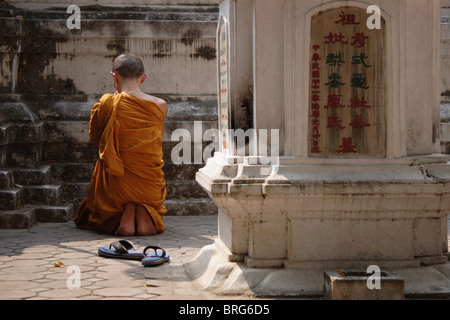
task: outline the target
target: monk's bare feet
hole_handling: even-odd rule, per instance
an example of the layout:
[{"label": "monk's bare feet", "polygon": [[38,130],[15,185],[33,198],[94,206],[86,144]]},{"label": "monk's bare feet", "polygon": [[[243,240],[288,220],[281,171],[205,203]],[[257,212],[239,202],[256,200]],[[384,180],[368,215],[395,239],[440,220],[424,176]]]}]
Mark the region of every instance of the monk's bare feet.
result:
[{"label": "monk's bare feet", "polygon": [[136,205],[131,203],[126,205],[121,219],[120,224],[117,230],[116,235],[121,236],[132,236],[136,233],[135,227]]},{"label": "monk's bare feet", "polygon": [[137,205],[136,208],[136,217],[137,233],[142,236],[147,236],[156,234],[156,232],[154,224],[152,219],[150,215],[145,207],[141,205]]}]

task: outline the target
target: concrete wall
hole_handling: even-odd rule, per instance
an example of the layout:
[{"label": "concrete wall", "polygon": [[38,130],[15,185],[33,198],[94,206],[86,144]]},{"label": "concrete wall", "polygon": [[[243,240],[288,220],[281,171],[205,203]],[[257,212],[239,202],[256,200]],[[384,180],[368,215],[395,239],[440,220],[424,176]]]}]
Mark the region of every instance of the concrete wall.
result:
[{"label": "concrete wall", "polygon": [[131,0],[133,1],[115,0],[102,1],[94,0],[80,0],[75,3],[70,1],[64,0],[45,0],[41,1],[37,0],[9,0],[7,1],[17,7],[24,8],[28,8],[64,6],[66,7],[72,4],[81,5],[123,6],[125,5],[130,6],[137,6],[160,5],[216,5],[220,3],[220,0]]},{"label": "concrete wall", "polygon": [[14,14],[3,18],[5,28],[0,32],[4,40],[1,47],[1,93],[75,94],[96,95],[114,90],[109,73],[114,57],[123,52],[132,52],[142,57],[150,77],[142,89],[152,94],[200,95],[216,95],[215,48],[215,33],[217,15],[213,9],[147,8],[142,10],[134,8],[93,8],[81,7],[82,19],[80,30],[69,30],[66,25],[66,19],[71,15],[60,9],[22,11],[21,18],[15,17],[21,13],[19,9]]}]

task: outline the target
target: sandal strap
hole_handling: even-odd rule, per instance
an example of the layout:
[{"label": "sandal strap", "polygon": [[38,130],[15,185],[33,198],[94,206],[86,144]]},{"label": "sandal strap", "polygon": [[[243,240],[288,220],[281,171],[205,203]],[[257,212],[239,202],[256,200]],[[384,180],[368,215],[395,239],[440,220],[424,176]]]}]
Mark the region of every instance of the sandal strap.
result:
[{"label": "sandal strap", "polygon": [[[156,246],[150,246],[152,245],[145,247],[145,249],[143,251],[143,255],[146,256],[146,253],[148,249],[152,249],[154,250],[156,255],[163,258],[166,256],[166,251],[160,247]],[[162,251],[162,255],[158,255],[157,251],[158,249]]]},{"label": "sandal strap", "polygon": [[129,252],[127,251],[133,249],[133,248],[132,244],[125,240],[120,240],[112,243],[111,243],[109,248],[113,247],[116,252],[121,254],[125,254]]}]

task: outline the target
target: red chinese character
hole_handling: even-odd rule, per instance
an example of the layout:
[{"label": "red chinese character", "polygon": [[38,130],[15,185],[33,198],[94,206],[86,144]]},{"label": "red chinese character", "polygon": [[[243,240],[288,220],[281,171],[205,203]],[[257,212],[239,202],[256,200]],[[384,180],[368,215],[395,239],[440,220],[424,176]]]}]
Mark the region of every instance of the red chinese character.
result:
[{"label": "red chinese character", "polygon": [[334,109],[341,108],[345,108],[345,106],[341,104],[341,99],[342,95],[333,94],[328,96],[328,104],[325,106],[323,107],[326,109],[330,108]]},{"label": "red chinese character", "polygon": [[311,154],[320,154],[321,152],[320,148],[319,147],[319,141],[315,140],[313,142],[313,146],[311,152]]},{"label": "red chinese character", "polygon": [[311,117],[314,118],[320,118],[320,112],[316,110],[315,109],[312,113]]},{"label": "red chinese character", "polygon": [[322,136],[320,135],[319,131],[319,127],[318,126],[314,126],[313,129],[312,135],[313,139],[317,140],[318,139]]},{"label": "red chinese character", "polygon": [[316,103],[313,103],[312,106],[312,110],[319,110],[320,109],[320,105]]},{"label": "red chinese character", "polygon": [[345,14],[343,11],[339,17],[342,19],[335,21],[336,24],[349,25],[359,25],[360,23],[361,22],[356,22],[356,18],[354,14]]},{"label": "red chinese character", "polygon": [[372,125],[367,123],[361,118],[361,117],[357,115],[354,120],[350,123],[350,127],[351,126],[356,129],[361,129],[365,127],[369,127]]},{"label": "red chinese character", "polygon": [[320,72],[316,70],[313,70],[312,73],[312,77],[315,78],[320,78]]},{"label": "red chinese character", "polygon": [[349,44],[355,46],[356,48],[360,48],[364,47],[366,43],[366,39],[370,38],[368,37],[370,36],[364,36],[366,35],[362,32],[358,32],[352,37],[353,41],[353,42]]},{"label": "red chinese character", "polygon": [[320,79],[313,79],[312,82],[313,84],[312,89],[316,90],[320,89]]},{"label": "red chinese character", "polygon": [[313,48],[316,52],[319,48],[320,50],[320,45],[315,44],[314,46],[313,44]]},{"label": "red chinese character", "polygon": [[318,53],[314,53],[312,59],[314,62],[320,61],[321,59]]},{"label": "red chinese character", "polygon": [[367,101],[366,101],[364,97],[360,100],[359,99],[359,98],[355,96],[352,100],[351,98],[351,103],[350,107],[355,109],[356,108],[371,108],[371,106],[369,106]]},{"label": "red chinese character", "polygon": [[313,63],[312,65],[312,69],[315,70],[321,70],[318,63]]},{"label": "red chinese character", "polygon": [[345,129],[344,125],[343,127],[342,124],[342,119],[341,121],[340,117],[335,116],[332,116],[328,117],[328,122],[327,129],[336,127],[340,129]]},{"label": "red chinese character", "polygon": [[312,101],[315,102],[319,102],[320,100],[320,96],[316,94],[315,93],[312,97]]},{"label": "red chinese character", "polygon": [[326,44],[330,44],[330,43],[334,44],[340,42],[347,45],[348,41],[344,41],[346,36],[341,33],[337,34],[337,33],[330,32],[329,35],[324,37],[327,40],[323,43]]},{"label": "red chinese character", "polygon": [[312,125],[315,126],[320,126],[320,120],[316,118],[314,118],[311,122]]},{"label": "red chinese character", "polygon": [[351,153],[357,153],[356,148],[358,148],[354,145],[353,144],[352,137],[348,137],[350,138],[342,138],[342,145],[338,147],[338,148],[337,152],[340,153],[346,154]]}]

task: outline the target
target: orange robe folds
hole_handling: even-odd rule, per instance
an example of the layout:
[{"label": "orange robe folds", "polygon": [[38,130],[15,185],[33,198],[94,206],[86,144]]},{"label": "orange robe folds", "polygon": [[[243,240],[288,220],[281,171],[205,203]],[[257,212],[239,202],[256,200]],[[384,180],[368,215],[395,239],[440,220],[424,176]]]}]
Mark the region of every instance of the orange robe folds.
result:
[{"label": "orange robe folds", "polygon": [[83,200],[75,217],[75,224],[79,227],[99,230],[110,233],[114,232],[118,226],[125,206],[129,203],[141,204],[146,207],[154,222],[156,231],[161,232],[165,230],[162,218],[167,211],[163,204],[166,194],[164,175],[162,168],[164,164],[162,157],[162,139],[164,112],[152,101],[140,99],[128,94],[122,93],[117,95],[109,94],[104,95],[92,109],[91,114],[89,134],[92,144],[99,147],[99,157],[89,186],[87,198]]}]

